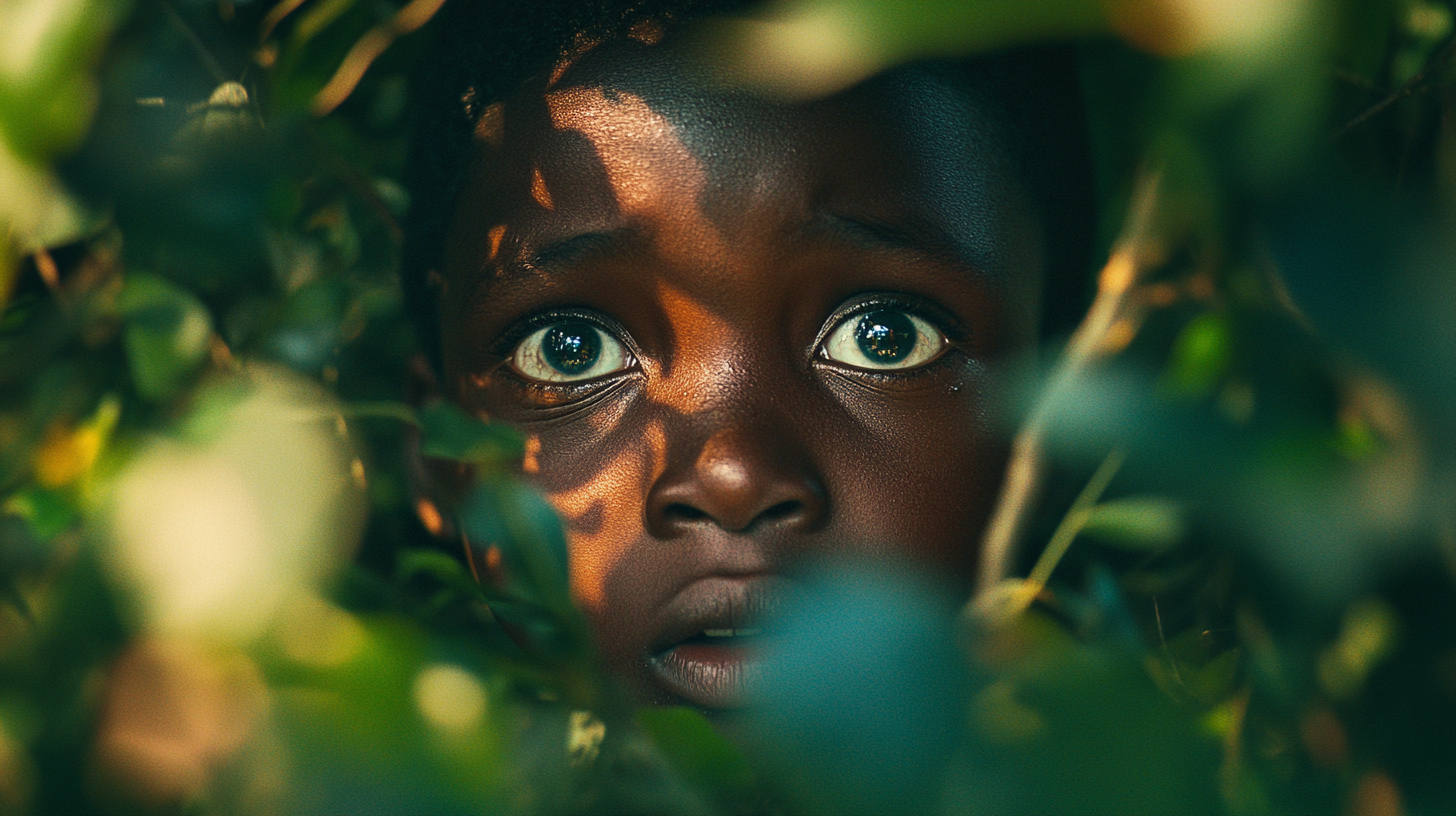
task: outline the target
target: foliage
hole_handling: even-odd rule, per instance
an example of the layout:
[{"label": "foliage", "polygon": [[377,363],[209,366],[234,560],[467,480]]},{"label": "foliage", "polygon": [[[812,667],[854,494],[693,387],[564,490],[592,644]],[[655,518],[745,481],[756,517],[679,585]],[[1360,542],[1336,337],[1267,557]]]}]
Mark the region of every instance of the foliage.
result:
[{"label": "foliage", "polygon": [[[1045,458],[1043,513],[1006,524],[1007,568],[956,621],[937,615],[939,588],[916,573],[854,563],[827,570],[783,626],[761,708],[732,741],[690,709],[631,710],[600,671],[567,589],[564,533],[545,500],[512,474],[520,440],[445,403],[413,409],[401,391],[414,342],[402,317],[397,275],[409,74],[438,3],[341,0],[9,0],[0,18],[0,812],[1026,812],[1431,813],[1456,810],[1456,501],[1456,274],[1456,76],[1453,8],[1444,0],[1154,0],[948,3],[789,0],[763,9],[755,24],[720,23],[712,46],[748,59],[740,80],[779,94],[825,93],[898,61],[1055,39],[1079,41],[1097,147],[1108,263],[1098,304],[1056,368],[1028,372],[1021,438],[1031,460]],[[414,437],[426,453],[473,469],[478,487],[451,509],[413,500],[399,452]],[[512,581],[485,588],[429,534],[449,525],[500,545]],[[498,620],[537,646],[529,655],[503,636]],[[783,48],[813,36],[835,48]]]}]

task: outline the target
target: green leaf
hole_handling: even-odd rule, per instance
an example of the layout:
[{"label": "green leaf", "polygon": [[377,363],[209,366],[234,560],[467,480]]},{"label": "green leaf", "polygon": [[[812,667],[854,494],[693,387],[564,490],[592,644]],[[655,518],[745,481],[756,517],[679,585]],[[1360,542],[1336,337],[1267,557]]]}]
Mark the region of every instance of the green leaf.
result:
[{"label": "green leaf", "polygon": [[12,514],[25,520],[38,541],[48,541],[63,532],[78,520],[77,508],[67,500],[61,491],[37,487],[10,496],[0,507],[0,513]]},{"label": "green leaf", "polygon": [[417,575],[428,575],[438,580],[444,585],[474,594],[478,594],[480,588],[456,558],[437,550],[425,549],[409,549],[401,552],[396,563],[396,578],[402,584]]},{"label": "green leaf", "polygon": [[536,490],[514,479],[499,479],[477,485],[459,512],[460,521],[472,545],[478,548],[500,547],[508,593],[551,607],[565,610],[570,608],[567,567],[568,563],[564,529],[553,508]]},{"label": "green leaf", "polygon": [[24,160],[44,162],[74,147],[85,134],[98,96],[90,72],[114,24],[124,15],[125,3],[102,0],[32,0],[25,2],[0,4],[0,141],[6,141]]},{"label": "green leaf", "polygon": [[1232,357],[1232,329],[1226,315],[1216,312],[1209,312],[1194,319],[1185,326],[1175,342],[1169,366],[1164,375],[1160,388],[1171,397],[1197,400],[1209,396],[1225,375]]},{"label": "green leaf", "polygon": [[1115,500],[1098,504],[1091,509],[1082,529],[1082,533],[1111,545],[1133,550],[1162,551],[1176,545],[1185,535],[1185,527],[1182,510],[1177,503],[1167,499],[1152,497],[1141,497]]},{"label": "green leaf", "polygon": [[422,434],[422,453],[427,456],[454,460],[499,469],[520,458],[524,452],[524,442],[518,433],[504,426],[490,424],[470,416],[452,402],[440,401],[420,410],[419,417]]},{"label": "green leaf", "polygon": [[637,723],[655,743],[669,763],[684,781],[707,792],[720,795],[751,794],[755,788],[755,777],[751,767],[741,752],[732,744],[699,712],[683,707],[645,708],[637,712]]},{"label": "green leaf", "polygon": [[159,401],[171,397],[206,357],[213,324],[207,308],[192,294],[158,277],[151,275],[136,275],[129,278],[118,299],[118,311],[127,323],[125,342],[134,382],[139,393],[147,399]]}]

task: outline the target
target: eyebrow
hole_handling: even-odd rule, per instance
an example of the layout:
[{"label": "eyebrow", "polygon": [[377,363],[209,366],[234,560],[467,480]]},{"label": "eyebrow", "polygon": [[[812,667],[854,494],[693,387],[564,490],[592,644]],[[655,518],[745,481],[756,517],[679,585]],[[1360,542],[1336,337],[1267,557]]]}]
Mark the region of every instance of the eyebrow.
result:
[{"label": "eyebrow", "polygon": [[[879,218],[820,210],[801,227],[802,233],[829,237],[867,250],[909,252],[983,273],[979,265],[964,258],[951,237],[933,223],[912,217],[895,222]],[[585,258],[618,250],[630,240],[634,229],[625,226],[614,229],[583,232],[544,242],[526,257],[505,264],[505,281],[541,275],[552,276],[568,272]]]},{"label": "eyebrow", "polygon": [[950,235],[933,223],[922,219],[911,217],[896,221],[829,211],[822,211],[806,225],[806,232],[824,234],[862,248],[874,250],[907,251],[939,261],[970,268],[983,275],[981,265],[967,258]]},{"label": "eyebrow", "polygon": [[508,264],[508,271],[543,274],[557,274],[590,255],[618,248],[626,242],[630,228],[621,228],[613,230],[585,232],[568,236],[542,244],[527,258]]}]

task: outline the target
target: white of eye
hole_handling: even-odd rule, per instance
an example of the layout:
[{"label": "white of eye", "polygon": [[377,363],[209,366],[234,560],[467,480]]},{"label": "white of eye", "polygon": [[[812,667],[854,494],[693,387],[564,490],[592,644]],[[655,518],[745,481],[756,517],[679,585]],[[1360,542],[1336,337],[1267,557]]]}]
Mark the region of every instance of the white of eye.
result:
[{"label": "white of eye", "polygon": [[839,323],[830,333],[823,345],[823,354],[829,360],[856,368],[876,370],[900,370],[918,367],[935,359],[946,346],[948,341],[943,332],[924,319],[900,309],[879,309],[850,316]]},{"label": "white of eye", "polygon": [[584,320],[566,320],[538,329],[518,343],[511,356],[511,364],[520,374],[529,379],[548,382],[576,382],[601,377],[628,368],[629,354],[623,344],[609,333]]}]

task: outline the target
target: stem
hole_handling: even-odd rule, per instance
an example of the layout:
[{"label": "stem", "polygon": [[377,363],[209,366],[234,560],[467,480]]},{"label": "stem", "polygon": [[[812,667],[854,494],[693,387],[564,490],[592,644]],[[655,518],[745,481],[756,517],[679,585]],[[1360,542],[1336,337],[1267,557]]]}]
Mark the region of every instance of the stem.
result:
[{"label": "stem", "polygon": [[1040,590],[1046,583],[1075,538],[1084,526],[1097,502],[1125,460],[1126,452],[1119,448],[1110,452],[1086,485],[1060,523],[1030,574],[1028,581]]},{"label": "stem", "polygon": [[1013,442],[1006,481],[982,539],[977,595],[982,597],[1006,577],[1018,537],[1036,497],[1042,477],[1044,439],[1055,410],[1064,402],[1064,397],[1077,388],[1087,367],[1108,354],[1114,329],[1127,321],[1137,324],[1139,317],[1130,297],[1150,255],[1148,243],[1160,183],[1157,174],[1147,174],[1139,182],[1125,228],[1100,276],[1097,296],[1053,372],[1034,411]]}]

